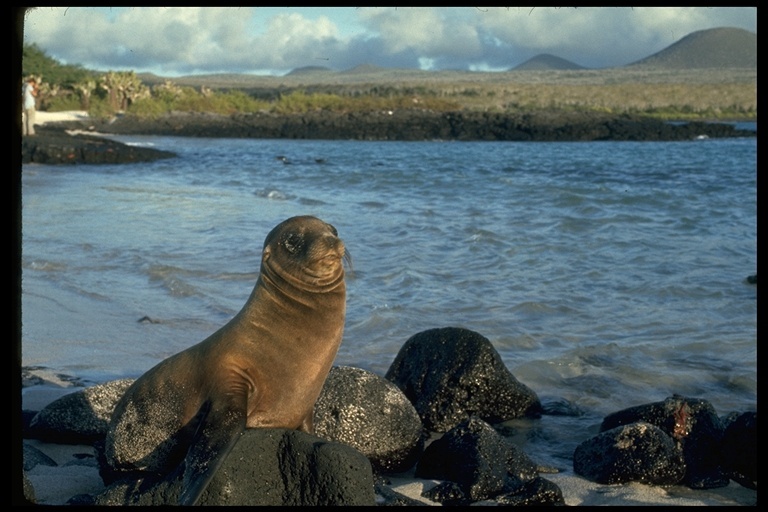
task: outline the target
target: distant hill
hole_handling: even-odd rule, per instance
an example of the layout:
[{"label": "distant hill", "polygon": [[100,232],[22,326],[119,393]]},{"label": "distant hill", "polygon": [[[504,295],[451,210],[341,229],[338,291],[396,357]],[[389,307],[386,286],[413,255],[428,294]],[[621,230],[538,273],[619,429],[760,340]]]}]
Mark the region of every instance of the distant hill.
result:
[{"label": "distant hill", "polygon": [[362,64],[341,72],[339,73],[344,74],[365,74],[385,72],[389,69],[371,64]]},{"label": "distant hill", "polygon": [[142,72],[136,74],[137,78],[142,82],[147,85],[151,86],[152,85],[163,83],[167,79],[148,72]]},{"label": "distant hill", "polygon": [[371,83],[409,85],[428,83],[438,88],[439,84],[468,83],[488,85],[503,83],[513,80],[519,83],[565,83],[598,85],[622,83],[655,83],[667,81],[689,83],[756,82],[756,34],[742,29],[725,27],[693,32],[658,53],[628,65],[599,69],[587,68],[550,54],[541,54],[507,71],[491,72],[452,70],[431,70],[388,68],[366,63],[340,72],[320,66],[309,66],[295,69],[283,76],[227,73],[166,78],[148,73],[137,73],[138,77],[149,86],[168,80],[182,86],[233,89],[246,89],[252,91],[273,90],[283,87],[305,87],[309,84],[321,87],[338,86],[354,86]]},{"label": "distant hill", "polygon": [[306,67],[297,68],[285,74],[285,76],[291,76],[310,75],[330,73],[334,71],[328,67],[318,66],[304,66]]},{"label": "distant hill", "polygon": [[755,33],[739,28],[722,27],[693,32],[661,51],[628,65],[633,66],[651,68],[672,69],[733,68],[757,68],[757,37]]},{"label": "distant hill", "polygon": [[571,70],[586,69],[584,67],[562,58],[549,54],[540,54],[511,69],[512,71],[525,70]]}]

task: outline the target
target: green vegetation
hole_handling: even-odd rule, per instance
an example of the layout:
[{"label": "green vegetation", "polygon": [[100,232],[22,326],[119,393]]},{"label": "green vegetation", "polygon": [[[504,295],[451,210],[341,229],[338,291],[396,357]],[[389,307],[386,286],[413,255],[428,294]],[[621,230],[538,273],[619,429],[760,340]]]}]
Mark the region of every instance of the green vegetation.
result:
[{"label": "green vegetation", "polygon": [[400,110],[523,112],[538,110],[596,111],[617,114],[637,114],[672,120],[757,119],[756,74],[745,70],[700,70],[675,72],[667,70],[603,70],[479,73],[402,71],[379,72],[366,76],[328,73],[313,77],[262,77],[232,76],[186,77],[175,81],[159,79],[142,81],[134,72],[95,73],[76,65],[62,65],[33,45],[24,45],[22,74],[37,78],[39,89],[39,109],[54,111],[85,109],[94,118],[110,117],[118,112],[153,118],[172,112],[205,112],[228,115],[237,113],[272,112],[280,115],[315,111],[350,112]]},{"label": "green vegetation", "polygon": [[430,95],[422,97],[414,96],[404,92],[390,93],[385,96],[370,94],[342,96],[338,94],[319,92],[308,94],[301,90],[297,90],[280,96],[276,101],[271,104],[271,110],[279,114],[298,113],[312,111],[350,112],[396,110],[401,109],[413,109],[443,111],[450,111],[461,110],[461,106],[458,102],[447,100]]},{"label": "green vegetation", "polygon": [[501,111],[543,109],[597,111],[616,114],[636,114],[665,119],[693,120],[698,119],[756,119],[756,85],[751,83],[716,83],[712,84],[658,83],[621,83],[594,85],[526,84],[513,84],[502,86],[475,87],[470,94],[467,89],[454,91],[450,94],[463,96],[463,107]]},{"label": "green vegetation", "polygon": [[251,112],[269,109],[268,102],[251,97],[243,91],[237,90],[215,92],[203,87],[199,91],[189,87],[180,87],[169,80],[161,84],[151,87],[149,95],[131,104],[127,110],[131,114],[143,117],[158,117],[174,111],[189,112],[207,112],[221,114],[227,114]]},{"label": "green vegetation", "polygon": [[76,83],[95,78],[96,73],[87,70],[78,65],[63,65],[54,59],[46,55],[45,52],[34,44],[29,45],[25,44],[22,51],[22,76],[44,76],[47,83],[58,85],[60,87],[70,87]]}]

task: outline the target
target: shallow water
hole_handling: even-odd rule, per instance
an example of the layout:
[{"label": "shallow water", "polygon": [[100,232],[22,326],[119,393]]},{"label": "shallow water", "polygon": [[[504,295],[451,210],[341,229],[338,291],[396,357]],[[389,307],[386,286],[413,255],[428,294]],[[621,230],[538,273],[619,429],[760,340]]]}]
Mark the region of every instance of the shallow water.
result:
[{"label": "shallow water", "polygon": [[162,359],[205,338],[235,314],[248,297],[256,278],[263,239],[273,226],[291,215],[314,214],[335,225],[353,257],[353,271],[348,278],[348,309],[344,339],[336,362],[384,374],[402,345],[412,334],[435,327],[463,326],[489,337],[514,375],[537,392],[544,403],[582,416],[547,416],[545,420],[511,422],[518,438],[548,446],[548,453],[570,457],[574,442],[594,430],[604,414],[678,393],[711,401],[719,413],[756,408],[756,287],[743,281],[756,271],[756,139],[740,139],[679,142],[606,142],[572,143],[312,141],[114,137],[119,140],[176,151],[180,157],[147,164],[58,167],[25,165],[22,178],[22,364],[43,366],[93,382],[141,374]]}]

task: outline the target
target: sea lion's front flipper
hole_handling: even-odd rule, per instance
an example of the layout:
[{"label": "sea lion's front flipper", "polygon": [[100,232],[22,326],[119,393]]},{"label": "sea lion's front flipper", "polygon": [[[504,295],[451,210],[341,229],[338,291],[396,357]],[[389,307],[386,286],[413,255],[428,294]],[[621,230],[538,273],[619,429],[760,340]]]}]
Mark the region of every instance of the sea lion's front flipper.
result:
[{"label": "sea lion's front flipper", "polygon": [[199,425],[186,456],[182,492],[179,498],[179,505],[192,505],[196,504],[208,484],[245,429],[246,423],[245,406],[237,408],[221,406],[217,407],[209,401],[203,407],[198,415],[199,419]]}]

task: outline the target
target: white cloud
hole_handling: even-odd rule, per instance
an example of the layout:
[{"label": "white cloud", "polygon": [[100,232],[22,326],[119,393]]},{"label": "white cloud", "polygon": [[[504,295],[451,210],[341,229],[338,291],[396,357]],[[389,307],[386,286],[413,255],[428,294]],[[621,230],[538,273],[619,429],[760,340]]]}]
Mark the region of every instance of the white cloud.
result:
[{"label": "white cloud", "polygon": [[376,33],[381,40],[386,51],[390,54],[415,51],[426,57],[436,57],[447,54],[463,57],[479,55],[481,48],[477,31],[473,25],[458,17],[460,11],[468,8],[361,8],[361,18],[368,28]]},{"label": "white cloud", "polygon": [[329,58],[329,55],[337,51],[339,43],[336,26],[326,17],[322,16],[314,20],[308,19],[297,13],[291,13],[276,16],[269,24],[265,33],[256,39],[253,50],[254,54],[260,54],[254,58],[260,67],[288,69],[311,64],[313,60]]},{"label": "white cloud", "polygon": [[482,10],[486,15],[476,17],[483,28],[509,48],[518,51],[518,63],[538,53],[551,53],[574,61],[580,64],[597,67],[623,65],[647,56],[668,46],[693,31],[728,25],[726,19],[737,21],[739,26],[755,18],[755,9],[727,9],[728,18],[721,9],[702,8],[632,7],[566,8],[545,7],[541,8],[488,8]]},{"label": "white cloud", "polygon": [[248,21],[247,16],[235,16],[231,8],[127,8],[110,10],[89,8],[56,9],[39,17],[35,16],[35,22],[27,25],[25,39],[32,40],[55,56],[68,62],[99,67],[129,67],[138,63],[153,66],[161,66],[168,63],[187,69],[207,66],[211,61],[228,62],[227,51],[240,51],[246,42],[244,38]]},{"label": "white cloud", "polygon": [[398,67],[445,69],[503,69],[512,67],[539,53],[551,53],[589,67],[624,65],[664,49],[692,31],[719,26],[736,26],[756,31],[756,8],[553,8],[483,7],[429,8],[229,8],[100,8],[74,7],[70,8],[38,8],[27,14],[24,40],[37,43],[48,54],[67,63],[77,63],[93,69],[132,69],[169,75],[189,73],[287,71],[297,67],[320,64],[343,70],[361,63]]},{"label": "white cloud", "polygon": [[27,25],[27,40],[35,42],[55,56],[69,63],[79,63],[100,68],[111,66],[116,67],[152,66],[165,70],[216,72],[229,70],[241,72],[273,68],[287,68],[307,62],[315,56],[337,46],[337,28],[327,17],[321,16],[316,19],[307,19],[297,12],[281,14],[269,20],[263,33],[254,33],[252,21],[257,12],[252,8],[129,8],[108,12],[86,8],[73,9],[46,12]]}]

